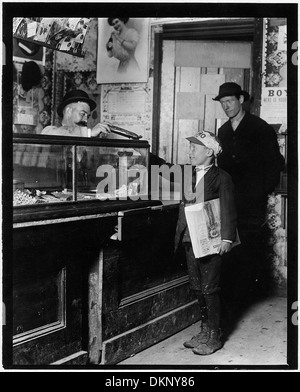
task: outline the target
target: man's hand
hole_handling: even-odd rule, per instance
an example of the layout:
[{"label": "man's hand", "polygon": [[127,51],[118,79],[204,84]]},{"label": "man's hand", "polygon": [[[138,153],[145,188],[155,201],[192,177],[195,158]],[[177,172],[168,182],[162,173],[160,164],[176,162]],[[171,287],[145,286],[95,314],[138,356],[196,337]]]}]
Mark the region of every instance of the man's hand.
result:
[{"label": "man's hand", "polygon": [[220,247],[219,254],[222,255],[229,252],[230,251],[232,247],[232,243],[224,241],[221,241],[221,245]]},{"label": "man's hand", "polygon": [[101,137],[105,138],[107,137],[109,133],[111,133],[110,129],[108,125],[109,124],[103,123],[98,123],[91,131],[91,136],[94,137],[100,136]]}]

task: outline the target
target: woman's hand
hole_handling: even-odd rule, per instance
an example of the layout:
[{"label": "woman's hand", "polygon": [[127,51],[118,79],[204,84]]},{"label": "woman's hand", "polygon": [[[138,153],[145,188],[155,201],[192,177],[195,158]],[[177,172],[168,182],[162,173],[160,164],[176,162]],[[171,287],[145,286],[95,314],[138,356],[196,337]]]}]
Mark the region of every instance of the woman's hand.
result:
[{"label": "woman's hand", "polygon": [[111,35],[112,37],[119,41],[121,41],[120,37],[118,36],[120,36],[120,32],[115,30],[111,33]]}]

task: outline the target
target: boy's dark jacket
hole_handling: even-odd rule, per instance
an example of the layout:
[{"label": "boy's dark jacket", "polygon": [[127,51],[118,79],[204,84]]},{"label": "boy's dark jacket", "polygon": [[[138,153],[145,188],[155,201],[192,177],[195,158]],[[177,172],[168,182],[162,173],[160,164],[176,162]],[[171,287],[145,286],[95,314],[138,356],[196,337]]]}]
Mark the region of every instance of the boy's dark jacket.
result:
[{"label": "boy's dark jacket", "polygon": [[[213,165],[199,182],[196,188],[196,195],[195,203],[203,201],[206,201],[218,198],[220,199],[221,228],[221,239],[234,241],[236,237],[236,230],[237,220],[234,197],[234,190],[232,181],[230,175],[220,168]],[[179,213],[176,230],[175,241],[175,248],[176,250],[180,242],[191,242],[186,220],[184,209],[185,204],[185,200],[181,200],[179,208]]]},{"label": "boy's dark jacket", "polygon": [[[220,199],[221,229],[221,239],[235,241],[236,237],[237,217],[234,196],[234,186],[230,175],[220,168],[213,165],[206,173],[202,179],[198,184],[195,191],[196,195],[196,199],[193,202],[209,201],[218,198]],[[184,206],[188,203],[183,196],[183,200],[180,202],[179,209],[179,213],[176,230],[175,241],[175,249],[177,249],[180,242],[191,242],[185,215]],[[161,165],[167,163],[160,158],[151,154],[151,164],[157,164]],[[196,173],[194,169],[192,181],[194,185],[196,181]]]}]

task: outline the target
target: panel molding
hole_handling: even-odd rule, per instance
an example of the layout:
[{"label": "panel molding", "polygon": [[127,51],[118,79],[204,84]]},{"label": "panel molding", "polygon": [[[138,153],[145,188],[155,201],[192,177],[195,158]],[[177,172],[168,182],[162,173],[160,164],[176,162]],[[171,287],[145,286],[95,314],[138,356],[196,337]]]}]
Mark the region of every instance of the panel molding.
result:
[{"label": "panel molding", "polygon": [[170,337],[170,334],[174,334],[196,322],[200,319],[199,306],[197,300],[194,300],[165,314],[137,327],[123,333],[103,342],[101,361],[100,365],[115,364],[141,351],[166,338]]},{"label": "panel molding", "polygon": [[66,328],[66,267],[61,269],[58,278],[58,297],[57,295],[58,303],[58,312],[57,316],[58,320],[46,325],[41,326],[13,336],[13,347],[47,335],[61,330]]},{"label": "panel molding", "polygon": [[185,284],[189,282],[188,274],[179,278],[159,285],[144,291],[122,299],[120,303],[119,308],[127,306],[155,295],[161,292],[175,288]]}]

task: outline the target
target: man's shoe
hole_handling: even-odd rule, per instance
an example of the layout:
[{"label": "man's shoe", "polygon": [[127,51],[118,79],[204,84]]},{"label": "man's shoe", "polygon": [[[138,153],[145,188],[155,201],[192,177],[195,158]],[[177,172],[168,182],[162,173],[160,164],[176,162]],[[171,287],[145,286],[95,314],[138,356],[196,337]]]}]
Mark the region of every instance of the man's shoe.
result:
[{"label": "man's shoe", "polygon": [[222,348],[222,343],[220,339],[220,331],[218,330],[211,330],[209,335],[209,339],[204,343],[199,345],[195,348],[193,350],[194,353],[198,355],[208,355],[212,354],[218,350]]},{"label": "man's shoe", "polygon": [[194,348],[198,346],[207,342],[209,338],[209,329],[207,324],[202,324],[201,327],[200,332],[189,340],[183,343],[184,347],[189,348]]}]

